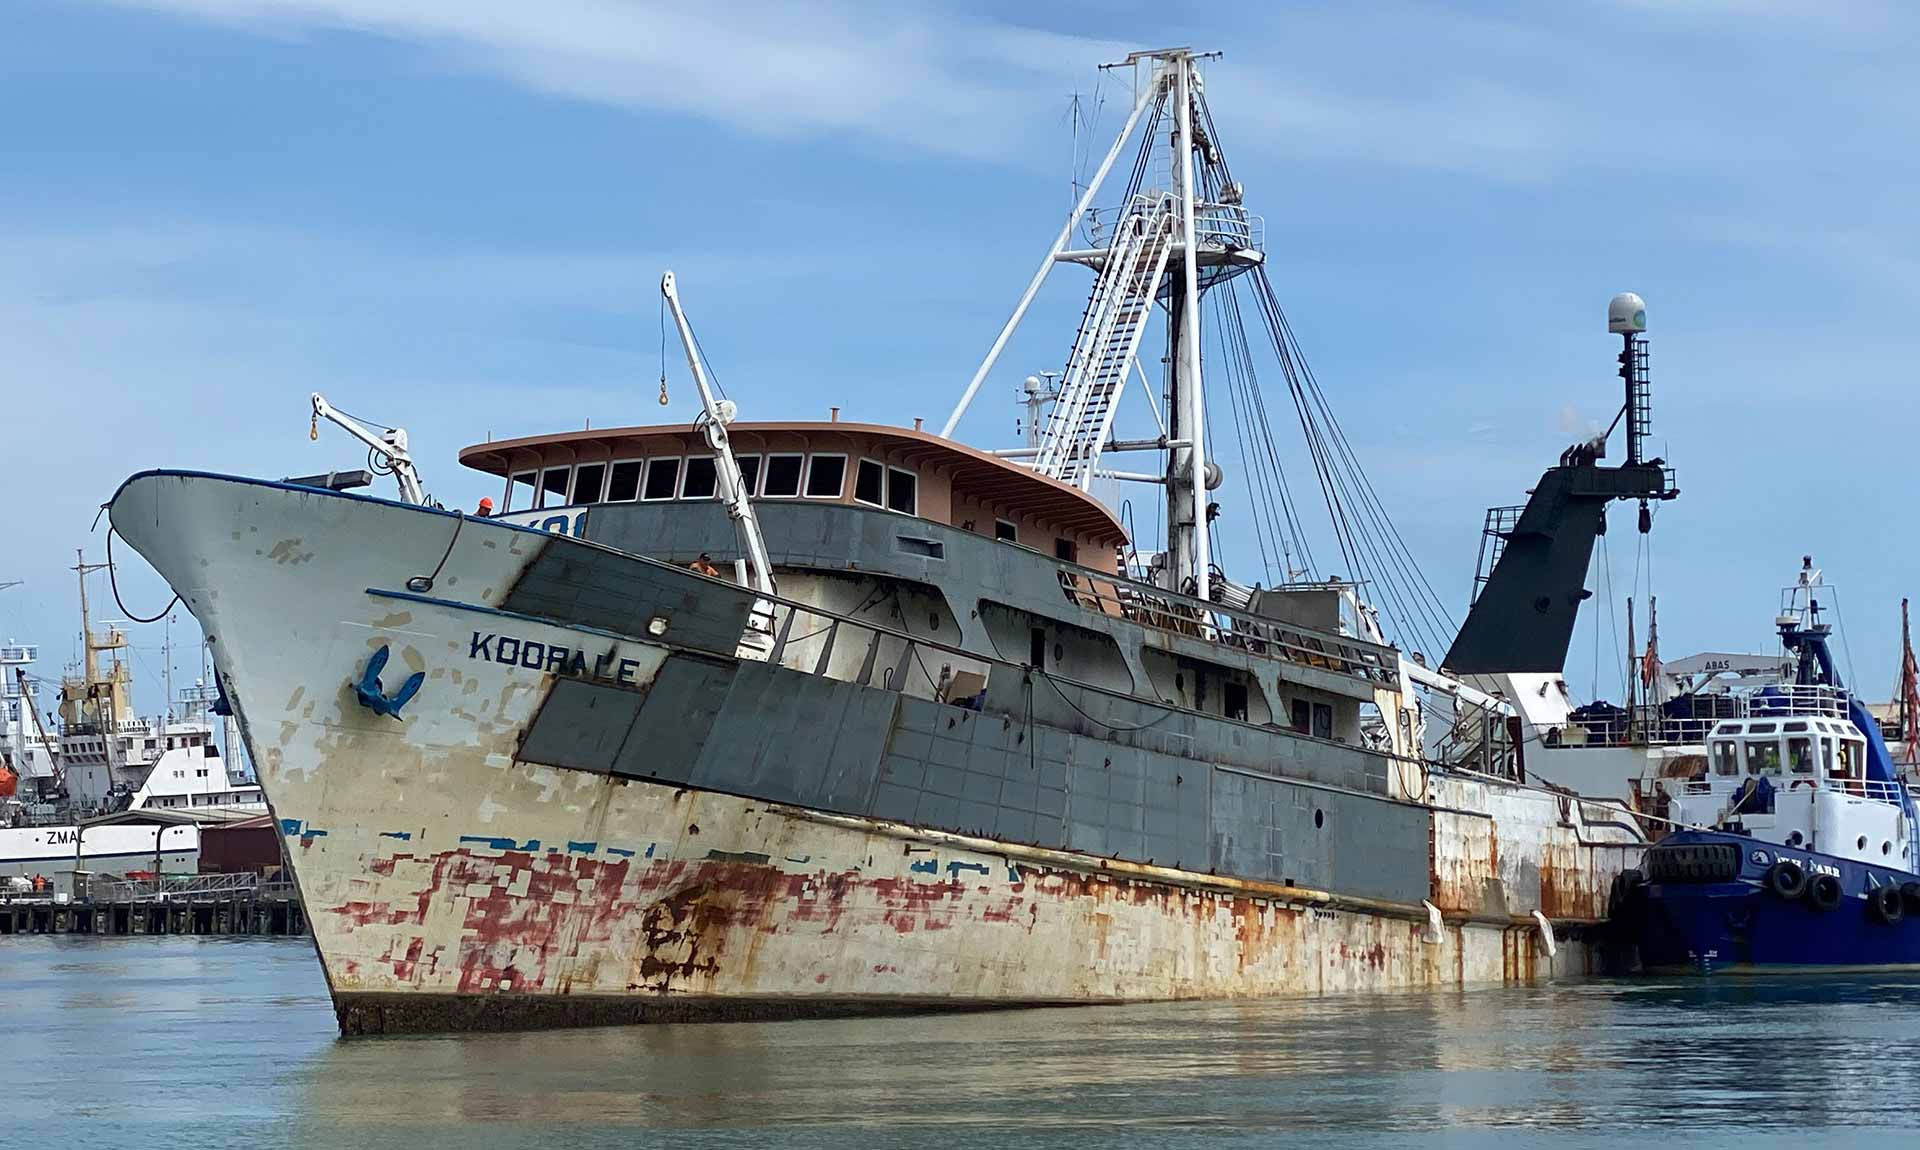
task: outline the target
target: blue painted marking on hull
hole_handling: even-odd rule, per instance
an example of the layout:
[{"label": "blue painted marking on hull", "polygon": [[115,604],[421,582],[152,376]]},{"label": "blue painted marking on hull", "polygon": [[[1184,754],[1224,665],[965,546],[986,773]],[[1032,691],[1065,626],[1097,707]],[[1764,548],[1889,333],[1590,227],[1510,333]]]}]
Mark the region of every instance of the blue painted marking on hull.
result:
[{"label": "blue painted marking on hull", "polygon": [[592,854],[598,847],[598,843],[594,841],[585,842],[569,841],[566,847],[567,852],[574,852]]},{"label": "blue painted marking on hull", "polygon": [[520,851],[531,852],[540,850],[540,840],[530,839],[524,844],[517,843],[515,839],[507,837],[461,835],[457,841],[461,844],[478,844],[494,850],[505,851]]},{"label": "blue painted marking on hull", "polygon": [[[1875,887],[1920,882],[1920,875],[1804,850],[1787,848],[1724,832],[1688,831],[1669,836],[1661,845],[1735,844],[1740,850],[1740,872],[1733,880],[1714,882],[1662,882],[1649,885],[1631,928],[1643,968],[1657,972],[1713,974],[1739,970],[1767,970],[1920,967],[1920,916],[1910,906],[1897,922],[1881,922],[1869,912],[1866,894]],[[1804,897],[1787,901],[1771,892],[1765,876],[1775,860],[1796,861],[1807,872],[1837,873],[1843,891],[1839,906],[1824,911]]]},{"label": "blue painted marking on hull", "polygon": [[410,841],[413,836],[411,832],[380,832],[380,837],[385,837],[403,841]]}]

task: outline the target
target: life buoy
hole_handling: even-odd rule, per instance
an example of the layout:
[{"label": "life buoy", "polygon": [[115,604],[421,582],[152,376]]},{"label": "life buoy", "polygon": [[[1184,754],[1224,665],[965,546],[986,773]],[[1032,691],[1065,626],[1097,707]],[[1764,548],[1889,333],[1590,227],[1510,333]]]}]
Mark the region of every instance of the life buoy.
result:
[{"label": "life buoy", "polygon": [[1783,859],[1773,864],[1766,873],[1766,881],[1769,889],[1776,896],[1789,901],[1800,898],[1807,890],[1807,876],[1803,867],[1792,860]]},{"label": "life buoy", "polygon": [[1806,885],[1805,898],[1814,909],[1822,911],[1830,911],[1838,907],[1843,897],[1842,885],[1837,877],[1827,874],[1815,874],[1809,879]]},{"label": "life buoy", "polygon": [[1902,919],[1904,912],[1904,903],[1901,890],[1889,885],[1872,888],[1867,894],[1867,906],[1870,916],[1876,921],[1889,925],[1897,923]]},{"label": "life buoy", "polygon": [[1920,916],[1920,882],[1909,881],[1901,885],[1900,890],[1907,911]]}]

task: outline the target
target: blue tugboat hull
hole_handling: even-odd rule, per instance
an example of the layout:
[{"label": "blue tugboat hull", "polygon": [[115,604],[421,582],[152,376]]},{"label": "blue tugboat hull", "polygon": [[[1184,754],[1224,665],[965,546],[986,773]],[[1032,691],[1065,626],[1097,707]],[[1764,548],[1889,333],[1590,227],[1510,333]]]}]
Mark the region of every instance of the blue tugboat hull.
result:
[{"label": "blue tugboat hull", "polygon": [[[1648,884],[1624,893],[1616,909],[1617,923],[1636,943],[1642,969],[1658,973],[1716,974],[1758,972],[1920,969],[1920,875],[1721,832],[1691,831],[1674,834],[1647,853]],[[1780,863],[1798,867],[1808,889],[1797,895],[1783,894],[1772,873]],[[1824,901],[1810,889],[1825,876],[1838,883],[1838,899],[1827,883]]]}]

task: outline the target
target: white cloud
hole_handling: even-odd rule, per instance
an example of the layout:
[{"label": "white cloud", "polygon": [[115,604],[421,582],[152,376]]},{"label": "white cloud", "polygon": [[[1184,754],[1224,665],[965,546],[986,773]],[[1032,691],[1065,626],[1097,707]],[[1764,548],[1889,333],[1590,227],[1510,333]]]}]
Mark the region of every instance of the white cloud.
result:
[{"label": "white cloud", "polygon": [[[406,0],[108,0],[263,35],[298,36],[317,31],[350,31],[420,45],[441,64],[492,73],[539,93],[624,108],[683,114],[766,136],[814,138],[843,133],[864,141],[1025,165],[1041,150],[1061,148],[1055,110],[1068,92],[1089,87],[1096,64],[1118,60],[1136,45],[972,18],[931,6],[848,0],[759,0],[713,5],[631,0]],[[1339,61],[1379,64],[1379,43],[1306,15],[1288,16],[1284,35],[1312,57],[1304,70],[1290,57],[1247,47],[1214,68],[1233,81],[1234,118],[1266,129],[1229,133],[1267,151],[1507,179],[1532,177],[1557,153],[1561,119],[1552,103],[1511,85],[1465,73],[1383,90],[1375,76],[1346,72]],[[1467,63],[1522,49],[1535,33],[1464,16],[1408,10],[1386,18],[1469,53]],[[1141,26],[1142,37],[1179,43],[1186,34]],[[1112,90],[1126,85],[1121,72],[1102,80]],[[1324,81],[1309,79],[1315,69],[1337,73]]]},{"label": "white cloud", "polygon": [[917,6],[810,0],[709,5],[631,0],[410,0],[402,5],[380,0],[115,0],[262,34],[296,35],[309,30],[345,30],[416,43],[439,52],[443,60],[500,74],[536,91],[622,107],[687,113],[759,134],[786,136],[852,132],[867,138],[976,157],[996,155],[1018,139],[1019,112],[1043,92],[1049,98],[1121,48],[1097,40],[1014,27],[969,25]]}]

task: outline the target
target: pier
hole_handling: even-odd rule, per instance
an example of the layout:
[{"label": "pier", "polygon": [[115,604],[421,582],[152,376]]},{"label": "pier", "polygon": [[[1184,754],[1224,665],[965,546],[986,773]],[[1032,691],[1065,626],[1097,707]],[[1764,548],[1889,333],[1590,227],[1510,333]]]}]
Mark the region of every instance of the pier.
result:
[{"label": "pier", "polygon": [[0,894],[0,935],[30,934],[155,935],[301,935],[307,933],[307,921],[293,882],[283,879],[265,879],[253,873],[169,876],[139,880],[93,878],[76,883],[77,891]]}]

